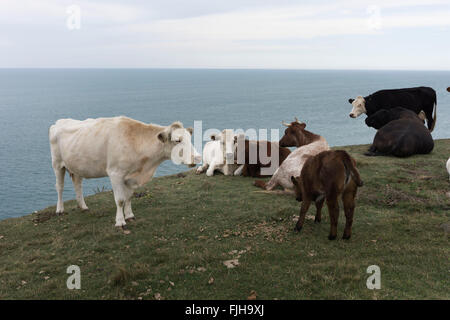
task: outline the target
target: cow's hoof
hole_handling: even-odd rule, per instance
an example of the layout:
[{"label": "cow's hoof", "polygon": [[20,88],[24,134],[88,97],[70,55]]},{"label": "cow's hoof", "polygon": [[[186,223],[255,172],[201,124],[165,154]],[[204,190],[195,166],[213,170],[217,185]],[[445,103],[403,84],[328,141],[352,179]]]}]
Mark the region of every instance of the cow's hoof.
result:
[{"label": "cow's hoof", "polygon": [[302,226],[295,226],[294,231],[296,232],[300,232],[302,228]]},{"label": "cow's hoof", "polygon": [[131,217],[124,220],[127,222],[135,222],[136,220],[136,218],[135,217]]},{"label": "cow's hoof", "polygon": [[83,208],[79,208],[82,210],[80,211],[86,212],[84,211],[89,211],[89,208],[87,207]]},{"label": "cow's hoof", "polygon": [[336,235],[332,236],[334,235],[329,235],[328,238],[330,240],[335,240],[336,239]]},{"label": "cow's hoof", "polygon": [[314,223],[320,223],[321,221],[321,219],[315,218]]},{"label": "cow's hoof", "polygon": [[124,222],[122,223],[116,223],[115,227],[119,230],[122,230],[127,228],[126,223]]},{"label": "cow's hoof", "polygon": [[342,239],[347,240],[349,240],[351,237],[351,235],[348,235],[344,234],[342,238]]}]

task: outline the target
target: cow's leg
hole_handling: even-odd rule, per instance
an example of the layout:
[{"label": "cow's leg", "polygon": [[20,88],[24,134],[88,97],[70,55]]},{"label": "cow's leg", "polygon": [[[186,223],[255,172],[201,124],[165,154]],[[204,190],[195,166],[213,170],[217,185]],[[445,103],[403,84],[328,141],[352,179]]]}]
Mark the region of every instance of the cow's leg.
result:
[{"label": "cow's leg", "polygon": [[207,176],[213,176],[214,174],[216,164],[215,161],[212,161],[210,164],[206,173]]},{"label": "cow's leg", "polygon": [[123,178],[118,176],[110,176],[110,178],[114,195],[115,201],[117,207],[116,216],[116,222],[115,227],[122,227],[126,225],[124,215],[124,211],[125,205],[127,200],[130,200],[132,193],[129,188],[125,184]]},{"label": "cow's leg", "polygon": [[330,233],[328,239],[331,240],[337,239],[336,238],[339,213],[339,206],[338,202],[337,195],[333,194],[334,195],[327,196],[326,200],[329,213],[330,221]]},{"label": "cow's leg", "polygon": [[206,164],[205,162],[203,165],[198,167],[196,171],[197,174],[200,174],[206,170],[207,170],[208,166],[207,162]]},{"label": "cow's leg", "polygon": [[82,177],[78,176],[79,175],[72,174],[71,176],[74,187],[76,194],[76,198],[79,208],[83,210],[83,211],[88,210],[88,208],[86,204],[83,196],[82,185]]},{"label": "cow's leg", "polygon": [[302,202],[300,211],[300,215],[295,228],[296,231],[300,231],[302,229],[304,222],[306,214],[309,208],[311,202],[310,199],[306,198],[304,198]]},{"label": "cow's leg", "polygon": [[126,221],[135,220],[135,217],[132,211],[131,202],[131,196],[129,199],[125,201],[124,213],[125,219]]},{"label": "cow's leg", "polygon": [[237,176],[241,175],[245,165],[243,165],[245,164],[241,165],[234,171],[234,175]]},{"label": "cow's leg", "polygon": [[320,223],[321,221],[321,212],[325,198],[323,196],[320,200],[316,200],[315,204],[316,206],[316,210],[315,221],[313,222],[317,223]]},{"label": "cow's leg", "polygon": [[357,188],[355,187],[353,188],[349,187],[348,189],[344,191],[342,199],[343,199],[344,212],[345,212],[346,219],[346,223],[343,236],[343,239],[350,239],[351,235],[351,231],[352,225],[355,206],[355,200]]},{"label": "cow's leg", "polygon": [[60,168],[56,167],[58,166],[53,166],[55,175],[56,177],[56,183],[55,187],[58,194],[58,199],[57,204],[56,213],[63,213],[64,211],[63,193],[64,185],[65,172],[66,170],[64,167]]}]

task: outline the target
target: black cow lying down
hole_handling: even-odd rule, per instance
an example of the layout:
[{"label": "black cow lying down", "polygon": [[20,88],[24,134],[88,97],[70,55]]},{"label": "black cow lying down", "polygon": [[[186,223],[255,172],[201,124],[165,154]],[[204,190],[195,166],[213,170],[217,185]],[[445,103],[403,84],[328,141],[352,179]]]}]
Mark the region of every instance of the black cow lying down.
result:
[{"label": "black cow lying down", "polygon": [[398,157],[407,157],[416,154],[428,154],[434,149],[434,142],[429,130],[424,125],[424,121],[412,111],[399,107],[388,110],[381,110],[366,119],[366,125],[379,129],[374,138],[373,143],[365,155],[369,156],[390,155]]}]

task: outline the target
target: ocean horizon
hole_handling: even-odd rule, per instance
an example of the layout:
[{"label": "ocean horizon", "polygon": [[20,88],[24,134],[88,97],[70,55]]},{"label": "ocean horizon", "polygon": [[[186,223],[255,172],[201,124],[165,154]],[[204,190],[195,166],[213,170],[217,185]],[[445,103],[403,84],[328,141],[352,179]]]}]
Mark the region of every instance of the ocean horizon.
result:
[{"label": "ocean horizon", "polygon": [[[437,93],[437,120],[436,127],[432,134],[434,139],[450,138],[450,94],[445,90],[450,84],[450,71],[378,70],[237,69],[125,68],[62,68],[2,68],[0,72],[0,166],[0,220],[13,217],[19,217],[56,204],[57,195],[48,139],[48,129],[57,119],[68,118],[83,120],[89,118],[110,117],[122,115],[148,123],[167,125],[179,119],[186,127],[194,125],[194,121],[202,121],[203,130],[213,128],[220,129],[279,129],[283,135],[282,121],[291,121],[296,117],[307,124],[307,129],[325,137],[331,146],[370,144],[376,131],[364,124],[365,115],[353,120],[348,115],[351,109],[348,99],[367,95],[382,89],[427,86],[434,88]],[[83,180],[84,194],[89,195],[102,188],[111,189],[108,178]],[[178,166],[166,160],[156,171],[156,177],[188,170],[187,166]],[[64,200],[74,199],[75,195],[70,178],[66,174],[64,194]]]}]

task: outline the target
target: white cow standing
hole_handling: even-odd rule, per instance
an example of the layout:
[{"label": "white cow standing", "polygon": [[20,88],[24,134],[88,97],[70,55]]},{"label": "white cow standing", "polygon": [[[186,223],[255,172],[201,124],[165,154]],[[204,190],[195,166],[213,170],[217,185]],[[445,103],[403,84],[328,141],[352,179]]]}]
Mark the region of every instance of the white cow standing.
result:
[{"label": "white cow standing", "polygon": [[122,227],[126,225],[126,221],[134,218],[131,206],[131,199],[134,189],[147,183],[153,176],[159,164],[166,160],[172,159],[177,164],[183,163],[192,166],[201,161],[201,157],[191,143],[192,128],[183,128],[182,122],[175,122],[168,126],[148,124],[122,116],[121,117],[90,119],[82,121],[70,119],[61,119],[49,128],[49,136],[53,168],[56,176],[56,189],[58,193],[58,199],[56,213],[64,212],[63,194],[65,170],[69,172],[73,182],[79,207],[83,210],[88,209],[84,200],[82,190],[82,178],[98,178],[108,176],[111,182],[117,208],[116,217],[116,227]]},{"label": "white cow standing", "polygon": [[203,151],[203,162],[202,166],[198,167],[196,172],[199,174],[205,171],[207,176],[213,176],[216,169],[226,175],[232,175],[238,166],[235,161],[236,145],[235,135],[231,129],[225,129],[219,134],[215,134],[211,135],[211,141],[205,144]]}]

